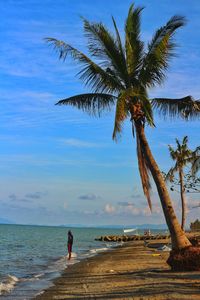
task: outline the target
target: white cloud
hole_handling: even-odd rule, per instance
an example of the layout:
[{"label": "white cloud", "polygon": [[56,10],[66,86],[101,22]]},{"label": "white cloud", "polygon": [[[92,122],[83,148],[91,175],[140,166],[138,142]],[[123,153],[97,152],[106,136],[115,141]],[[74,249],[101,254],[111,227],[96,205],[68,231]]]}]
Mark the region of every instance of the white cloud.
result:
[{"label": "white cloud", "polygon": [[162,212],[162,211],[161,207],[157,205],[153,205],[152,212],[155,214],[161,214]]},{"label": "white cloud", "polygon": [[118,205],[123,207],[132,206],[135,204],[133,202],[121,201],[117,203],[119,204]]},{"label": "white cloud", "polygon": [[147,205],[146,207],[141,209],[140,212],[141,215],[147,216],[151,216],[152,213],[151,212],[149,207]]},{"label": "white cloud", "polygon": [[150,210],[148,206],[142,207],[137,207],[132,205],[134,204],[130,203],[126,203],[128,204],[120,207],[122,213],[124,214],[138,216],[145,217],[149,217],[153,215],[162,215],[162,211],[160,206],[156,205],[153,205],[152,213]]},{"label": "white cloud", "polygon": [[135,207],[134,207],[131,205],[130,205],[126,207],[126,212],[128,212],[132,214],[133,215],[140,215],[141,214],[141,210],[139,208]]},{"label": "white cloud", "polygon": [[108,203],[105,205],[104,211],[109,214],[111,214],[115,212],[116,210],[116,208],[112,205]]},{"label": "white cloud", "polygon": [[61,142],[66,145],[68,146],[82,148],[87,148],[102,147],[102,145],[96,143],[85,141],[78,139],[71,138],[69,139],[62,139]]}]

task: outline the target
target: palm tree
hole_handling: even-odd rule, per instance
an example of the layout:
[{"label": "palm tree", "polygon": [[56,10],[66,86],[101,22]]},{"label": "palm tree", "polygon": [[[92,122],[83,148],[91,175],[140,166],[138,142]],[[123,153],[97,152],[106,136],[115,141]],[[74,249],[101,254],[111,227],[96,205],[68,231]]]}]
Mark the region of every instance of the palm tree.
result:
[{"label": "palm tree", "polygon": [[149,173],[153,177],[158,191],[166,221],[171,234],[173,249],[183,249],[191,244],[183,232],[175,214],[169,194],[162,174],[153,156],[145,135],[145,129],[146,125],[154,127],[153,109],[164,116],[179,117],[189,120],[200,115],[200,102],[195,100],[190,96],[179,99],[170,99],[164,98],[154,99],[150,99],[148,95],[148,90],[153,87],[160,84],[164,81],[166,71],[168,68],[170,59],[174,56],[174,50],[176,46],[174,39],[174,35],[177,29],[183,26],[186,21],[184,17],[180,16],[174,16],[162,27],[158,29],[146,48],[140,38],[140,22],[142,9],[131,4],[125,24],[125,42],[123,43],[114,18],[112,18],[114,29],[114,35],[101,23],[92,23],[85,19],[83,20],[85,35],[88,40],[88,48],[90,57],[72,46],[62,41],[52,38],[47,38],[46,41],[55,48],[59,55],[59,58],[65,61],[68,55],[82,66],[78,75],[85,85],[91,89],[91,93],[81,94],[66,98],[59,101],[57,105],[70,105],[95,116],[101,116],[102,111],[109,110],[115,105],[116,110],[113,134],[113,138],[115,141],[122,130],[122,126],[125,119],[129,118],[131,122],[133,133],[136,137],[137,145],[137,153],[139,169],[144,193],[151,209],[150,188]]},{"label": "palm tree", "polygon": [[178,172],[179,179],[180,185],[180,190],[182,209],[182,217],[181,226],[182,230],[184,230],[186,217],[186,201],[185,197],[184,172],[184,167],[190,163],[194,162],[194,152],[188,148],[188,138],[189,137],[185,136],[182,141],[182,143],[181,144],[177,138],[176,141],[177,148],[175,150],[172,146],[168,146],[171,158],[175,161],[175,166],[170,169],[166,176],[166,181],[172,181],[175,173]]}]

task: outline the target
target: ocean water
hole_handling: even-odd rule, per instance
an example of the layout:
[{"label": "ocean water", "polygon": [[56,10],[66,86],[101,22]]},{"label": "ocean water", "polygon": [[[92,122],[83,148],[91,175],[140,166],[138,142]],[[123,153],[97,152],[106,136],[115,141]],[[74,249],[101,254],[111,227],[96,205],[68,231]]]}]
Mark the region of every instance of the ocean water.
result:
[{"label": "ocean water", "polygon": [[59,276],[64,269],[70,264],[78,263],[80,260],[106,250],[114,245],[93,240],[100,235],[118,234],[122,234],[122,229],[116,229],[78,228],[70,228],[74,236],[74,241],[72,259],[68,263],[67,256],[67,234],[68,228],[62,227],[30,226],[14,225],[0,225],[0,299],[4,300],[30,299],[52,285],[52,280]]},{"label": "ocean water", "polygon": [[[0,300],[28,300],[33,298],[33,297],[52,285],[52,281],[61,274],[64,269],[70,264],[74,264],[85,258],[99,253],[117,245],[116,243],[110,243],[95,241],[95,238],[102,235],[123,234],[122,229],[109,229],[87,228],[70,228],[74,236],[74,241],[72,258],[69,262],[67,259],[67,236],[68,228],[62,227],[32,226],[14,225],[0,225]],[[156,229],[155,233],[159,231]]]}]

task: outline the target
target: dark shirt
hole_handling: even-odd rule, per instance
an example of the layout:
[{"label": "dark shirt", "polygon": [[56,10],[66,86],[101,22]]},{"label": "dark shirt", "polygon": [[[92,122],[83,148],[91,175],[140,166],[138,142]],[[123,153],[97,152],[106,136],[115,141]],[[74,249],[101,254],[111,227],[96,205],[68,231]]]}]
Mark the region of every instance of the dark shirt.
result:
[{"label": "dark shirt", "polygon": [[69,233],[68,238],[68,244],[71,244],[72,246],[73,242],[73,235],[70,235]]}]

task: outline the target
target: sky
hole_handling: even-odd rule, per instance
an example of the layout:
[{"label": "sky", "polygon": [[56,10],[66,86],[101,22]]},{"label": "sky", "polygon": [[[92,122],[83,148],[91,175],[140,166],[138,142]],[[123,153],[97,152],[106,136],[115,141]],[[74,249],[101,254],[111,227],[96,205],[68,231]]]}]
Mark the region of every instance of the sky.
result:
[{"label": "sky", "polygon": [[[119,224],[126,226],[133,224],[161,224],[165,222],[157,193],[154,186],[152,191],[153,213],[150,212],[143,194],[138,173],[135,142],[132,137],[130,123],[126,122],[121,139],[116,143],[112,141],[114,110],[100,118],[96,119],[70,107],[60,107],[53,105],[60,99],[84,92],[89,92],[76,75],[80,67],[69,59],[65,63],[59,61],[55,52],[45,43],[44,38],[53,37],[63,40],[83,51],[87,51],[81,18],[83,16],[91,21],[102,22],[113,31],[111,16],[114,16],[121,33],[123,36],[124,23],[131,1],[111,0],[75,0],[42,0],[0,0],[1,15],[0,34],[0,147],[0,217],[16,223],[49,225],[78,224],[89,226]],[[149,92],[150,97],[179,97],[191,95],[198,100],[200,96],[200,18],[200,1],[196,0],[169,0],[137,0],[136,5],[145,6],[142,16],[142,38],[146,43],[150,40],[156,29],[165,24],[170,17],[176,14],[185,16],[188,21],[186,26],[177,32],[176,39],[178,43],[177,56],[172,60],[165,83]],[[179,121],[167,121],[155,116],[156,128],[152,129],[147,128],[147,137],[153,153],[161,169],[167,171],[173,165],[168,152],[168,144],[174,145],[176,138],[182,139],[187,134],[189,138],[189,146],[193,149],[200,145],[199,122],[186,123]],[[199,196],[190,194],[187,198],[188,204],[187,225],[199,216],[200,208],[190,209],[200,202]],[[171,193],[172,198],[178,217],[180,217],[180,202],[178,193]]]}]

